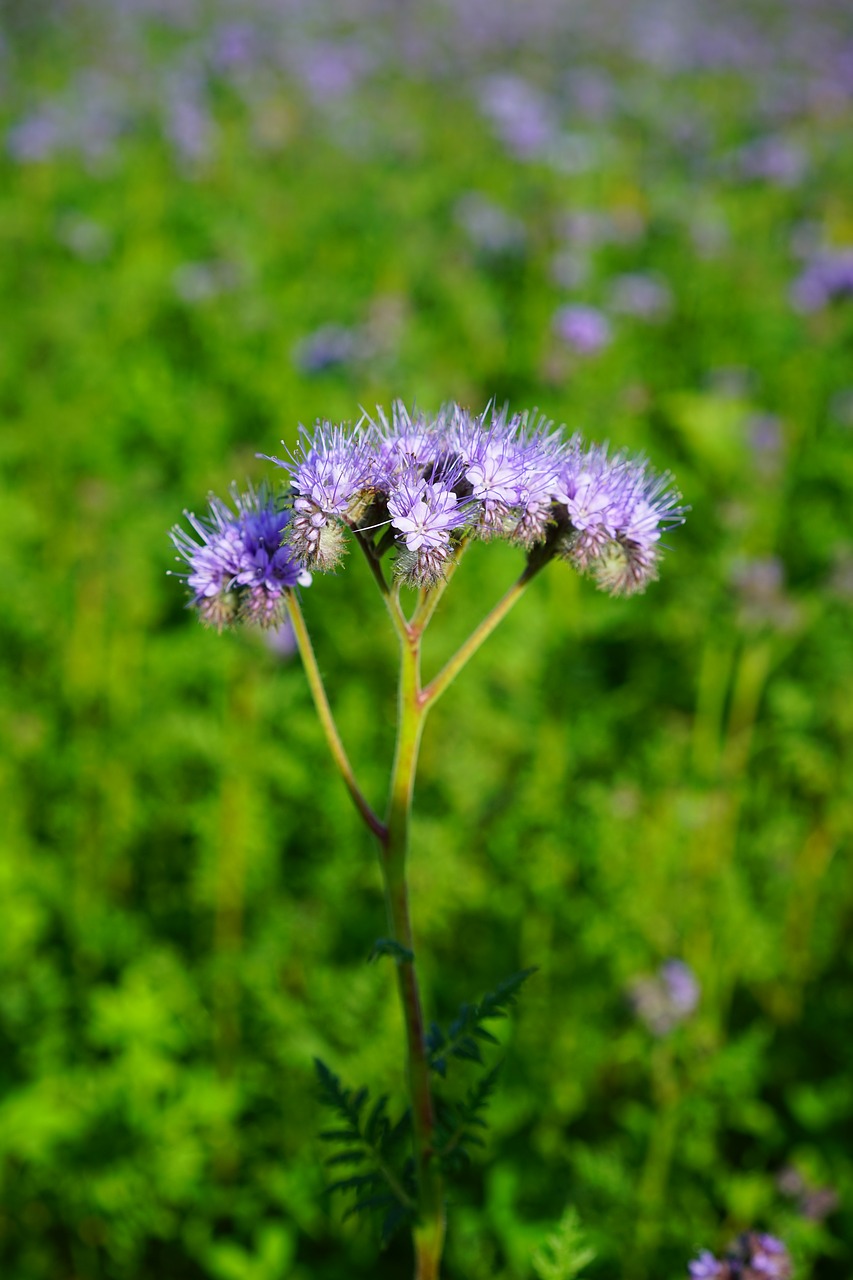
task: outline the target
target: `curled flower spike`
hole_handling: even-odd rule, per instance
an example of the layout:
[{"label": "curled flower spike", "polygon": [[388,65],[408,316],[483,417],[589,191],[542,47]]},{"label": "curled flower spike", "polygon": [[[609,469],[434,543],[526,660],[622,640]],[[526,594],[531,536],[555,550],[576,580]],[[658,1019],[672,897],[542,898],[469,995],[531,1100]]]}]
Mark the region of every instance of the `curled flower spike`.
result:
[{"label": "curled flower spike", "polygon": [[180,556],[187,562],[188,571],[177,575],[185,578],[191,594],[190,607],[196,608],[202,622],[219,630],[240,621],[256,624],[266,628],[280,625],[284,617],[285,593],[298,585],[310,586],[311,576],[280,543],[290,515],[275,505],[265,488],[239,493],[235,486],[231,491],[234,510],[215,495],[209,498],[209,515],[204,519],[186,511],[186,518],[201,543],[178,525],[169,534]]},{"label": "curled flower spike", "polygon": [[343,429],[324,422],[319,425],[313,438],[302,443],[302,458],[288,462],[273,456],[269,460],[292,473],[293,513],[285,535],[294,557],[312,568],[327,571],[336,567],[345,550],[341,521],[353,522],[365,509],[370,490],[369,473],[370,456],[365,442],[357,436],[350,436]]}]

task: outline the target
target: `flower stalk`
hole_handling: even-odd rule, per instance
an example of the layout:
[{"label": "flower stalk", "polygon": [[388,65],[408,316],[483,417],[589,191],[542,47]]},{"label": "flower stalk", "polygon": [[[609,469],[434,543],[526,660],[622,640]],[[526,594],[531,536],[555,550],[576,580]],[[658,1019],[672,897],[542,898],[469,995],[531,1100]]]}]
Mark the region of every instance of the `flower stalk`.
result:
[{"label": "flower stalk", "polygon": [[[634,595],[657,576],[662,532],[682,523],[685,511],[668,475],[654,476],[645,461],[564,435],[533,414],[511,415],[490,405],[480,416],[450,404],[433,421],[396,404],[390,419],[380,410],[376,422],[365,417],[353,430],[321,422],[286,459],[269,459],[289,476],[288,492],[277,498],[266,488],[232,493],[232,507],[212,496],[207,517],[185,514],[195,537],[178,526],[171,533],[194,608],[203,622],[220,630],[242,622],[270,628],[289,616],[319,719],[333,759],[362,820],[376,839],[404,1022],[416,1192],[414,1214],[415,1280],[438,1280],[446,1231],[441,1151],[437,1149],[436,1114],[409,905],[407,871],[412,806],[420,744],[429,711],[521,597],[538,571],[559,556],[612,594]],[[312,572],[329,572],[340,563],[351,535],[360,547],[400,643],[395,755],[384,819],[377,815],[360,787],[335,721],[295,588],[310,585]],[[522,574],[427,685],[421,679],[421,640],[470,542],[504,538],[528,553]],[[417,602],[408,618],[399,599],[403,583],[417,591]],[[412,1209],[408,1189],[389,1183],[400,1207]]]}]

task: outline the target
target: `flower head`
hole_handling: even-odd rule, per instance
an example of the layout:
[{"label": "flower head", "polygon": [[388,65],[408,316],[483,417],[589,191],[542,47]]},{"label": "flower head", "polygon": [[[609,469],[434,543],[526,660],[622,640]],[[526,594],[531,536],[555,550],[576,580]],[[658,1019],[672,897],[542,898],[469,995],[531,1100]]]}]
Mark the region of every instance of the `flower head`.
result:
[{"label": "flower head", "polygon": [[396,573],[414,585],[429,585],[446,571],[453,533],[463,527],[482,539],[505,538],[547,562],[557,551],[611,594],[630,594],[641,590],[656,577],[662,531],[683,521],[685,511],[668,475],[655,476],[645,462],[565,434],[533,413],[512,415],[491,405],[479,415],[452,403],[434,416],[411,412],[397,401],[388,415],[381,409],[349,430],[323,421],[303,439],[294,456],[270,459],[289,475],[291,515],[284,537],[294,559],[312,569],[333,570],[345,550],[345,530],[352,529],[376,564],[391,547],[397,550]]},{"label": "flower head", "polygon": [[277,507],[264,488],[240,494],[235,486],[232,490],[233,510],[215,495],[209,499],[209,516],[200,518],[189,512],[184,514],[201,543],[178,525],[169,534],[176,548],[189,567],[183,575],[191,592],[190,606],[197,608],[202,622],[220,629],[237,621],[256,623],[262,627],[279,626],[284,616],[285,593],[297,585],[309,586],[311,577],[280,542],[289,516]]},{"label": "flower head", "polygon": [[321,422],[310,439],[305,432],[299,456],[285,461],[274,456],[269,459],[290,473],[293,495],[293,516],[288,525],[286,536],[293,555],[312,568],[327,570],[335,567],[344,552],[341,521],[353,522],[368,503],[370,491],[370,457],[366,441],[357,434],[351,435],[341,427]]}]

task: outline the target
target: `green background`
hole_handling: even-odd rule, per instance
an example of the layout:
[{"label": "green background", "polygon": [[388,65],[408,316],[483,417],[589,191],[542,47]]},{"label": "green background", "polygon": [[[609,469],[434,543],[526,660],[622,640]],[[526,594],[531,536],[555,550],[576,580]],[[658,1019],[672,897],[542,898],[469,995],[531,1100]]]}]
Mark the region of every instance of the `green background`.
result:
[{"label": "green background", "polygon": [[[257,455],[295,443],[298,422],[357,420],[364,405],[510,402],[673,469],[690,510],[646,596],[613,601],[553,563],[432,715],[417,788],[412,874],[414,919],[429,1008],[443,1019],[520,967],[540,966],[502,1035],[505,1064],[486,1147],[451,1196],[447,1280],[528,1280],[532,1252],[573,1204],[597,1253],[591,1280],[676,1279],[702,1246],[718,1251],[752,1225],[785,1237],[798,1259],[798,1280],[842,1278],[853,1268],[850,877],[853,545],[853,302],[798,312],[789,293],[811,244],[853,244],[852,103],[780,41],[781,73],[813,90],[772,115],[770,62],[645,61],[626,37],[562,21],[466,44],[449,8],[365,13],[258,4],[250,20],[292,54],[232,75],[204,54],[224,14],[191,6],[6,5],[0,64],[6,149],[0,160],[0,467],[0,731],[0,1270],[12,1280],[322,1280],[409,1274],[405,1238],[378,1258],[375,1234],[328,1199],[311,1058],[318,1054],[349,1083],[401,1093],[401,1038],[390,962],[365,963],[386,923],[374,851],[329,763],[298,662],[275,654],[257,632],[207,633],[187,611],[167,534],[185,506],[202,512],[208,492],[273,476]],[[379,805],[390,764],[396,644],[365,566],[355,555],[304,594],[304,608],[344,737],[367,794]],[[427,673],[446,657],[520,571],[519,552],[487,544],[470,551],[429,634]],[[669,284],[673,304],[657,321],[611,313],[614,340],[597,355],[573,354],[552,328],[556,308],[576,300],[607,308],[615,276],[652,271]],[[503,143],[477,104],[483,77],[510,69],[541,89],[559,117],[559,147],[524,155]],[[671,956],[689,963],[702,987],[696,1013],[657,1038],[633,1013],[627,992]],[[347,94],[312,93],[298,73],[308,35],[370,56]],[[168,105],[189,62],[201,78],[210,139],[194,157],[170,143]],[[771,133],[800,150],[804,173],[780,183],[744,172],[743,147]],[[326,324],[350,326],[359,338],[349,358],[310,370],[297,345]],[[18,128],[48,101],[72,135],[36,157],[22,155]],[[100,90],[91,68],[109,76],[122,126],[102,145],[85,115]],[[615,106],[582,115],[569,91],[584,67],[604,77]],[[512,221],[496,246],[465,229],[470,193]],[[851,39],[841,6],[807,7],[820,49]],[[825,1217],[779,1186],[792,1166],[806,1189],[832,1188],[838,1203]],[[554,258],[568,252],[582,267],[576,287],[555,280]],[[767,560],[782,580],[764,591],[743,581]],[[715,14],[711,27],[735,33],[745,16]],[[755,445],[769,415],[772,447]]]}]

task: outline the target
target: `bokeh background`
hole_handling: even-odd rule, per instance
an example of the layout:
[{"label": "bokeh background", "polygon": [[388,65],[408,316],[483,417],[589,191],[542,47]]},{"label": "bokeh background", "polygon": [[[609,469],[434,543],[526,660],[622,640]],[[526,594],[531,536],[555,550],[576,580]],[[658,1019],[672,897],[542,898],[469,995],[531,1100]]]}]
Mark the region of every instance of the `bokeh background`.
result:
[{"label": "bokeh background", "polygon": [[[385,921],[374,852],[328,762],[298,661],[253,633],[206,633],[188,612],[166,533],[185,508],[271,470],[255,456],[295,442],[299,422],[348,421],[396,397],[431,411],[447,400],[528,408],[674,470],[691,512],[645,597],[613,601],[553,564],[435,711],[424,745],[413,858],[415,918],[431,1011],[444,1018],[519,967],[540,966],[503,1036],[505,1065],[486,1147],[452,1195],[447,1280],[529,1280],[533,1250],[573,1204],[597,1252],[591,1280],[676,1280],[701,1246],[719,1251],[746,1226],[781,1234],[796,1254],[799,1280],[838,1280],[853,1273],[853,976],[850,957],[853,685],[853,14],[845,0],[731,4],[682,0],[427,0],[3,0],[0,45],[0,290],[2,760],[0,764],[0,1272],[11,1280],[319,1280],[408,1275],[405,1239],[377,1259],[376,1236],[328,1199],[311,1058],[317,1053],[349,1082],[400,1093],[400,1039],[391,964],[364,962]],[[364,565],[352,555],[342,573],[314,582],[304,605],[341,725],[367,792],[379,803],[389,766],[395,646]],[[500,545],[471,551],[441,609],[427,661],[437,664],[518,574],[518,553]]]}]

